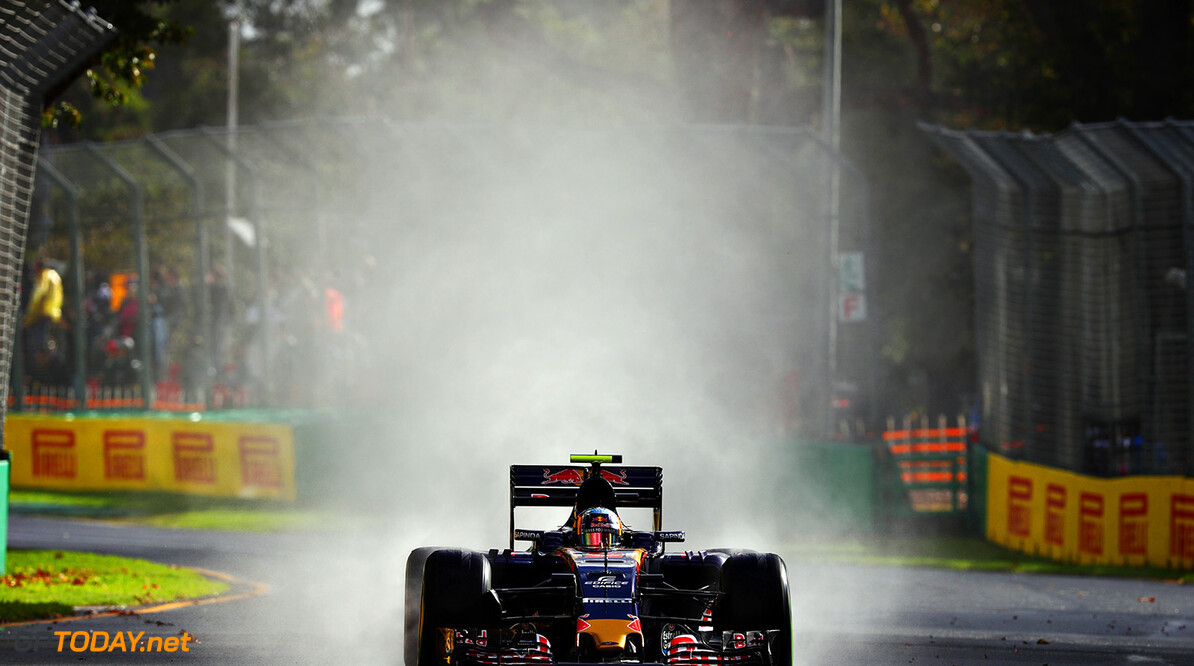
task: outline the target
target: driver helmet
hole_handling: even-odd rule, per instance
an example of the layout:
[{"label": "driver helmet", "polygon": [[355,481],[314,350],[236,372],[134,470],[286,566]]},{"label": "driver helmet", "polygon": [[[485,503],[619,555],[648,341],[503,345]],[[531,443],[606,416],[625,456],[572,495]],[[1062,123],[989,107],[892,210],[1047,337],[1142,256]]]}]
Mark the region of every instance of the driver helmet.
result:
[{"label": "driver helmet", "polygon": [[607,508],[598,507],[585,510],[578,516],[576,530],[581,548],[587,550],[607,550],[615,547],[619,543],[623,527],[620,519],[615,512]]}]

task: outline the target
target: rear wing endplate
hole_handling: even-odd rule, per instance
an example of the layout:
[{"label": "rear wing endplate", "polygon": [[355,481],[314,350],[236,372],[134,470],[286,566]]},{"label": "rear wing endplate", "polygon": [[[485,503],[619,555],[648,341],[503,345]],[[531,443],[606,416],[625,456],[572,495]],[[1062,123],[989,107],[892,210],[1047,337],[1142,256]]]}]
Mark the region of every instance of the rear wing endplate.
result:
[{"label": "rear wing endplate", "polygon": [[663,471],[661,467],[614,465],[610,466],[566,465],[511,465],[510,470],[510,546],[513,550],[515,527],[515,508],[520,507],[574,507],[580,485],[590,472],[597,470],[613,487],[618,508],[653,508],[653,531],[660,531],[662,523],[662,491]]}]

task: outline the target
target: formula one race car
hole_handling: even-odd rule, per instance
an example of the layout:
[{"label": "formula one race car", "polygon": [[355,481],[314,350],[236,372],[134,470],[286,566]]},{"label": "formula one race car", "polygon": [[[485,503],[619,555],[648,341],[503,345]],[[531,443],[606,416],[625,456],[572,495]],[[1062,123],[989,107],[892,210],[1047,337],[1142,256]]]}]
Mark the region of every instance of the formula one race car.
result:
[{"label": "formula one race car", "polygon": [[[665,553],[665,544],[684,541],[683,531],[662,531],[662,468],[621,466],[621,455],[572,455],[570,466],[510,466],[510,548],[485,553],[458,549],[417,548],[409,555],[406,571],[405,666],[560,664],[564,663],[631,663],[682,666],[717,664],[791,666],[791,615],[785,563],[776,554],[724,549]],[[568,521],[557,529],[545,531],[515,529],[515,508],[524,506],[573,507]],[[625,526],[618,511],[631,506],[654,509],[653,531],[636,531]],[[514,541],[531,542],[528,550],[514,551]]]}]

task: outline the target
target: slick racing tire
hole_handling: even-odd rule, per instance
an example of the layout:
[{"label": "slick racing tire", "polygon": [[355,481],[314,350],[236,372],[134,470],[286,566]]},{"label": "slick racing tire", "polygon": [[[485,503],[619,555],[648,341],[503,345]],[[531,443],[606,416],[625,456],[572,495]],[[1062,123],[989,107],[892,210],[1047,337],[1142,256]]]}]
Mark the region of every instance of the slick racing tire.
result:
[{"label": "slick racing tire", "polygon": [[491,589],[491,570],[489,562],[482,553],[458,549],[439,549],[428,554],[424,564],[418,636],[417,663],[413,666],[437,666],[445,663],[436,653],[436,627],[450,627],[477,629],[488,624],[483,598]]},{"label": "slick racing tire", "polygon": [[407,560],[405,575],[404,622],[404,666],[417,666],[418,662],[420,616],[425,562],[430,554],[438,549],[435,547],[422,547],[412,551]]},{"label": "slick racing tire", "polygon": [[714,630],[721,631],[781,630],[773,643],[772,666],[790,666],[792,662],[792,628],[789,589],[785,563],[777,554],[749,552],[733,555],[726,560],[721,569],[721,594],[714,608],[713,619]]}]

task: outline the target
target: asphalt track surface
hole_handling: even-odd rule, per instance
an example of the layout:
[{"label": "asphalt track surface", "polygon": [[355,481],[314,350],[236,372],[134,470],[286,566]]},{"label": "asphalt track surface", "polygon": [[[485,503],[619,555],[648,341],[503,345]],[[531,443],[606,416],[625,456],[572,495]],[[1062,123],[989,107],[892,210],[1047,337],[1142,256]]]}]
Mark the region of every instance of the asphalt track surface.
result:
[{"label": "asphalt track surface", "polygon": [[[216,571],[235,577],[233,600],[164,610],[0,629],[0,663],[387,664],[401,664],[401,569],[406,553],[376,536],[350,533],[272,535],[166,530],[15,515],[9,521],[9,548],[57,548],[121,554]],[[1158,581],[944,571],[931,569],[790,564],[797,664],[1190,664],[1194,665],[1194,588]],[[198,639],[186,652],[102,652],[59,650],[57,632],[144,632],[144,637],[170,637],[185,631]],[[342,566],[348,553],[357,553],[352,566]]]}]

